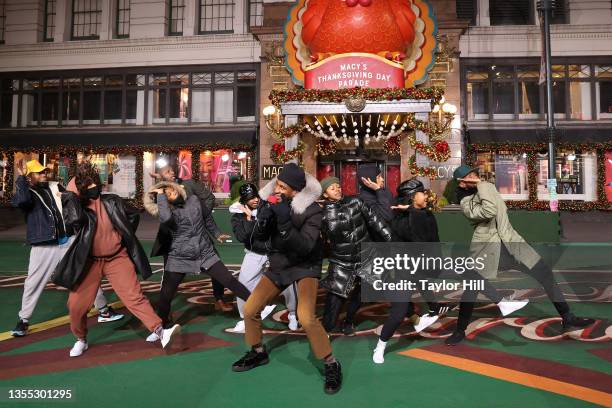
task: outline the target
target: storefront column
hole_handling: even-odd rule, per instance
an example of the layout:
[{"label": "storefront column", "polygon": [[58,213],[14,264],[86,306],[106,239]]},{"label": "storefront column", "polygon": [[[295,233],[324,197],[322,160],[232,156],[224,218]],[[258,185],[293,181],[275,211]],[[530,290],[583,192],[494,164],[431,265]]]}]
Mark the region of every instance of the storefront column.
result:
[{"label": "storefront column", "polygon": [[[292,150],[298,147],[300,135],[295,135],[285,139],[285,150],[288,151]],[[285,121],[284,126],[289,127],[295,125],[298,121],[298,115],[285,115]],[[297,164],[299,159],[294,159],[289,161]]]},{"label": "storefront column", "polygon": [[[420,167],[428,167],[430,164],[429,159],[425,156],[417,152],[416,155],[416,165]],[[419,130],[415,130],[416,134],[416,140],[426,145],[430,144],[429,143],[429,136],[425,133]],[[428,121],[428,113],[416,113],[415,116],[416,120],[424,121]],[[427,177],[419,177],[425,187],[426,188],[430,188],[431,180]]]},{"label": "storefront column", "polygon": [[308,133],[301,136],[302,141],[304,144],[304,150],[302,156],[302,162],[304,170],[308,173],[316,177],[317,165],[317,137],[314,135]]}]

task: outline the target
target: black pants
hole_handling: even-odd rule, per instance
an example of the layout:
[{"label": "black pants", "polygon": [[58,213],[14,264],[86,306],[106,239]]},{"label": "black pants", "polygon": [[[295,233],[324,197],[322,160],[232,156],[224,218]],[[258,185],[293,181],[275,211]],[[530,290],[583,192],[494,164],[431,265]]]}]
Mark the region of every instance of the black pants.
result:
[{"label": "black pants", "polygon": [[[522,264],[514,265],[514,268],[536,279],[542,286],[558,312],[562,316],[566,315],[570,310],[568,305],[554,278],[552,270],[542,259],[531,269]],[[474,291],[465,291],[461,300],[457,325],[457,330],[465,331],[470,321],[478,293]],[[492,299],[495,303],[500,302]]]},{"label": "black pants", "polygon": [[[389,316],[385,322],[381,331],[380,340],[387,342],[392,337],[405,318],[414,314],[413,304],[410,302],[393,302],[389,312]],[[493,285],[474,270],[468,270],[461,275],[462,279],[471,280],[484,280],[484,288],[483,293],[490,299],[497,304],[502,298]],[[430,311],[437,314],[440,305],[435,301],[434,296],[432,291],[427,289],[423,290],[419,284],[419,291],[428,304]],[[479,292],[477,291],[470,291],[473,295],[475,300]],[[408,298],[410,301],[411,293]],[[473,301],[472,306],[473,309]]]},{"label": "black pants", "polygon": [[385,322],[381,331],[380,340],[385,342],[389,340],[403,321],[405,317],[410,316],[414,314],[414,310],[412,302],[395,302],[391,303],[391,307],[389,311],[389,315]]},{"label": "black pants", "polygon": [[343,305],[348,301],[345,324],[349,325],[353,324],[356,313],[361,305],[361,289],[360,285],[357,285],[350,294],[348,299],[331,292],[327,293],[325,304],[323,320],[323,326],[327,332],[332,331],[336,325],[337,320],[341,312]]},{"label": "black pants", "polygon": [[217,300],[223,300],[224,298],[224,287],[220,282],[213,278],[211,279],[212,283],[213,295],[216,301]]},{"label": "black pants", "polygon": [[[171,303],[177,291],[180,284],[185,277],[184,273],[165,271],[163,277],[157,312],[162,321],[164,328],[170,326],[172,321],[170,315]],[[223,263],[219,261],[206,271],[201,271],[206,273],[215,279],[223,286],[228,288],[238,297],[246,301],[250,295],[250,291],[241,283],[235,278]]]}]

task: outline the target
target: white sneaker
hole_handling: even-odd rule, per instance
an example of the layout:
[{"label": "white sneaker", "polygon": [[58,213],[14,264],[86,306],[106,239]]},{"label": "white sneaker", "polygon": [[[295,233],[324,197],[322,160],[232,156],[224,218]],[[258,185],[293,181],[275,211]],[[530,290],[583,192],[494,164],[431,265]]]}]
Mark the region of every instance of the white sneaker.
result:
[{"label": "white sneaker", "polygon": [[154,343],[155,342],[160,340],[159,336],[154,332],[153,332],[146,338],[146,342]]},{"label": "white sneaker", "polygon": [[245,325],[244,320],[241,320],[237,322],[235,326],[232,330],[233,333],[245,333]]},{"label": "white sneaker", "polygon": [[162,348],[166,348],[170,343],[175,335],[180,333],[181,329],[181,325],[175,324],[172,328],[163,330],[161,338],[161,342]]},{"label": "white sneaker", "polygon": [[417,333],[419,333],[423,330],[431,325],[438,320],[439,316],[435,315],[431,316],[431,315],[426,314],[422,316],[420,316],[419,321],[418,323],[414,325],[414,327]]},{"label": "white sneaker", "polygon": [[261,315],[261,319],[263,320],[267,318],[273,311],[276,307],[276,305],[268,305],[262,310]]},{"label": "white sneaker", "polygon": [[87,350],[88,349],[88,345],[86,341],[81,340],[77,340],[77,341],[72,348],[69,353],[70,357],[77,357],[83,354],[83,352]]},{"label": "white sneaker", "polygon": [[384,354],[387,342],[384,342],[380,340],[378,340],[378,342],[373,354],[373,362],[377,364],[383,364],[384,362]]},{"label": "white sneaker", "polygon": [[289,321],[288,326],[291,331],[295,331],[298,330],[299,326],[297,318],[295,313],[289,313],[288,315],[288,319]]},{"label": "white sneaker", "polygon": [[529,300],[516,300],[504,298],[497,304],[502,314],[502,316],[506,316],[524,307],[528,304]]}]

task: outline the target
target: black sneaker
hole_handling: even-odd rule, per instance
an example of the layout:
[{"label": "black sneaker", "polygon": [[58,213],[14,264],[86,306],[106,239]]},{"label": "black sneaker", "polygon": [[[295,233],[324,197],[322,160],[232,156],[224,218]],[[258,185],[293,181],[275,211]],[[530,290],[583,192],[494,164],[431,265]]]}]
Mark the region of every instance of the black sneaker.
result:
[{"label": "black sneaker", "polygon": [[355,336],[355,328],[354,324],[350,323],[345,323],[343,326],[342,331],[345,336]]},{"label": "black sneaker", "polygon": [[445,343],[450,346],[453,346],[459,344],[465,337],[465,332],[461,330],[455,330],[452,335],[445,340]]},{"label": "black sneaker", "polygon": [[26,322],[20,319],[15,327],[11,332],[12,337],[22,337],[26,335],[28,330],[29,324]]},{"label": "black sneaker", "polygon": [[340,363],[337,361],[333,363],[325,363],[325,385],[324,389],[325,393],[330,394],[335,394],[340,390],[342,382],[342,376],[341,367]]},{"label": "black sneaker", "polygon": [[236,372],[242,372],[250,370],[259,366],[267,364],[269,361],[269,357],[267,352],[264,347],[263,352],[258,352],[253,349],[249,351],[239,360],[232,365],[232,370]]},{"label": "black sneaker", "polygon": [[584,328],[589,326],[595,323],[595,320],[590,318],[584,318],[578,317],[572,314],[573,313],[569,313],[563,317],[562,323],[563,331],[566,332]]}]

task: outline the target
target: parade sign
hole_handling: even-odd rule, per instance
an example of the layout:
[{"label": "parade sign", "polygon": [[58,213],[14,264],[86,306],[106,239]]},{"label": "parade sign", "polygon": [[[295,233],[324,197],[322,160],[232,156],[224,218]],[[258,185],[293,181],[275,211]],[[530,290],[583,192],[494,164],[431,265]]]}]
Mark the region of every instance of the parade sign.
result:
[{"label": "parade sign", "polygon": [[300,0],[290,9],[285,27],[285,39],[286,65],[295,83],[307,89],[335,89],[361,87],[368,88],[413,87],[426,81],[428,74],[435,61],[437,26],[432,7],[428,0],[352,0],[348,1],[328,0]]},{"label": "parade sign", "polygon": [[309,89],[336,89],[360,87],[365,88],[404,88],[404,73],[402,65],[373,54],[361,53],[350,53],[348,54],[341,54],[325,59],[319,63],[308,66],[305,71],[305,77],[304,88]]}]

